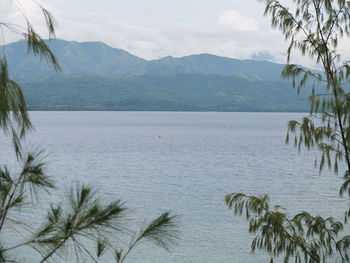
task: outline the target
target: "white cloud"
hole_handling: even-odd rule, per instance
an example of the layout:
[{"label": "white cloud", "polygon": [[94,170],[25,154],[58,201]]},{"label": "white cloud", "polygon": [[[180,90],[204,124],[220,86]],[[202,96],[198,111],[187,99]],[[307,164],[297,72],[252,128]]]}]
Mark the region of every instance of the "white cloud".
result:
[{"label": "white cloud", "polygon": [[[85,41],[101,41],[113,47],[121,48],[135,55],[148,59],[155,59],[170,55],[178,57],[194,54],[205,53],[241,59],[249,59],[255,54],[263,52],[272,54],[273,58],[268,59],[277,62],[286,63],[286,52],[288,45],[284,40],[282,33],[270,29],[270,19],[262,16],[264,6],[255,0],[236,1],[228,0],[221,0],[227,4],[218,5],[208,0],[179,0],[172,4],[178,8],[193,5],[184,12],[186,16],[182,13],[174,13],[172,8],[165,9],[167,1],[163,0],[147,0],[154,4],[147,10],[143,10],[149,5],[137,0],[131,0],[127,3],[123,2],[119,9],[112,8],[112,0],[100,0],[106,4],[97,5],[95,0],[77,0],[73,1],[65,0],[45,0],[43,5],[51,11],[58,23],[57,37],[68,40]],[[18,0],[21,1],[36,29],[46,38],[47,32],[42,14],[33,0]],[[19,23],[21,16],[15,9],[0,4],[0,14],[7,15],[2,17],[14,23]],[[292,62],[315,67],[314,63],[307,58],[301,56],[298,52],[294,52]],[[350,53],[346,50],[350,42],[342,40],[339,47],[343,53]],[[202,12],[197,12],[199,3],[203,3]],[[6,37],[8,41],[15,40],[15,36]],[[160,3],[164,3],[161,10]],[[247,5],[253,7],[248,10]],[[153,9],[156,5],[160,9]],[[126,6],[131,10],[125,10]],[[81,12],[76,12],[77,8]]]},{"label": "white cloud", "polygon": [[230,9],[221,14],[219,18],[218,19],[218,23],[222,25],[226,26],[236,31],[258,31],[258,27],[256,22],[254,19],[247,17],[243,16],[242,14],[237,11],[233,9]]},{"label": "white cloud", "polygon": [[[14,25],[16,33],[3,26],[3,32],[4,39],[1,38],[1,43],[8,43],[23,38],[23,35],[20,33],[24,33],[27,25],[27,19],[29,20],[32,26],[34,26],[35,31],[44,37],[48,37],[48,31],[46,27],[45,19],[42,11],[39,5],[42,5],[41,1],[37,0],[21,0],[11,1],[2,1],[0,5],[0,15],[2,18],[2,22],[8,23]],[[47,4],[43,6],[47,6]],[[50,9],[50,5],[48,8]]]},{"label": "white cloud", "polygon": [[58,27],[57,36],[64,39],[82,41],[102,41],[114,47],[124,49],[133,54],[148,59],[154,59],[170,55],[177,57],[193,54],[206,53],[243,59],[249,59],[253,53],[264,51],[269,51],[275,55],[285,49],[282,35],[275,31],[268,32],[258,31],[233,31],[228,27],[219,25],[215,17],[210,21],[175,22],[170,20],[165,20],[161,22],[147,18],[127,16],[118,16],[112,13],[98,12],[85,12],[77,16],[72,16],[68,13],[62,12],[57,9],[52,11],[56,16],[58,23]]}]

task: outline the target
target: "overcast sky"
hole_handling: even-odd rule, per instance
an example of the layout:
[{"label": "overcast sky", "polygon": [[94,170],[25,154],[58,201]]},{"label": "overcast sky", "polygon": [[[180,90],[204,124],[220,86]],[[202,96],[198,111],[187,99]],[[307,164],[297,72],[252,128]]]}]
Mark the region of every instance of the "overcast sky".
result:
[{"label": "overcast sky", "polygon": [[[57,21],[57,37],[68,40],[85,41],[102,41],[113,47],[124,49],[133,54],[148,59],[154,59],[166,56],[178,57],[192,54],[205,53],[243,59],[264,59],[285,63],[285,53],[287,46],[281,33],[271,29],[269,18],[263,17],[264,5],[256,0],[118,0],[43,0],[39,1],[53,14]],[[32,0],[14,0],[20,1],[35,25],[37,30],[41,31],[43,27],[40,11]],[[2,16],[10,17],[14,22],[17,18],[12,9],[2,2]],[[295,62],[306,64],[304,60],[297,56]],[[13,40],[10,36],[6,39]]]}]

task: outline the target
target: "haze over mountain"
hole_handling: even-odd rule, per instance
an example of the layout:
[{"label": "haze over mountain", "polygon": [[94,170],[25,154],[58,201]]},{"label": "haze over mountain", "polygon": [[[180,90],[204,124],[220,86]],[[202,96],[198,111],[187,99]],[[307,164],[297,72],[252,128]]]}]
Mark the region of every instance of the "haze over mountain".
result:
[{"label": "haze over mountain", "polygon": [[[205,54],[194,55],[178,58],[169,56],[161,59],[148,61],[133,55],[121,49],[113,48],[101,42],[83,42],[67,41],[59,39],[53,39],[47,42],[54,53],[57,57],[62,69],[61,74],[94,74],[111,77],[123,77],[145,75],[200,74],[234,75],[251,79],[260,80],[278,80],[283,65],[273,63],[265,61],[241,60]],[[49,67],[38,58],[32,55],[27,53],[25,41],[20,41],[6,45],[6,53],[8,58],[10,70],[14,77],[23,79],[51,77],[58,74],[53,68]]]},{"label": "haze over mountain", "polygon": [[251,60],[241,60],[205,54],[193,55],[179,58],[167,57],[161,59],[148,61],[133,55],[123,50],[111,47],[101,42],[79,42],[54,39],[48,42],[51,49],[58,58],[62,71],[56,72],[44,62],[32,55],[27,53],[25,42],[21,41],[5,45],[11,76],[22,83],[30,109],[71,110],[173,110],[216,111],[302,111],[307,110],[307,93],[303,93],[298,97],[288,82],[281,80],[280,75],[283,65],[265,61]]}]

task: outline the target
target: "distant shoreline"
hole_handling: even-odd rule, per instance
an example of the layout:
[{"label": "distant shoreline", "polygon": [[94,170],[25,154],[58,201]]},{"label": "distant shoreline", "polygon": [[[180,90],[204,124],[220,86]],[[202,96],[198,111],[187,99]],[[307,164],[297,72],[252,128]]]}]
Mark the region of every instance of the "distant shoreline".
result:
[{"label": "distant shoreline", "polygon": [[92,110],[84,109],[73,109],[75,110],[69,109],[30,109],[27,111],[32,112],[158,112],[189,113],[300,113],[309,114],[309,112],[303,111],[213,111],[205,110],[201,111],[181,110],[176,111],[174,110],[102,110],[90,109]]}]

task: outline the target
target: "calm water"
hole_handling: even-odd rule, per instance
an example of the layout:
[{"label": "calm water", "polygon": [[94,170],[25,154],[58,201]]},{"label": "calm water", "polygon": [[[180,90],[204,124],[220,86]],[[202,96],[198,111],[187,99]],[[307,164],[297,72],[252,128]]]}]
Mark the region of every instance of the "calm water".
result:
[{"label": "calm water", "polygon": [[[159,263],[164,262],[185,263],[240,262],[266,262],[266,258],[260,253],[251,255],[249,250],[251,238],[247,233],[247,224],[245,220],[235,216],[225,207],[223,199],[226,194],[232,192],[242,192],[250,194],[269,194],[273,203],[283,205],[292,211],[307,210],[326,215],[342,215],[342,208],[348,203],[338,198],[337,194],[341,180],[335,176],[324,173],[320,175],[313,165],[315,153],[302,152],[300,156],[295,149],[284,144],[287,121],[291,119],[299,119],[305,114],[277,113],[193,113],[171,112],[32,112],[31,115],[36,131],[29,136],[27,148],[44,148],[48,154],[49,171],[61,187],[66,187],[76,180],[97,186],[108,198],[125,200],[132,211],[132,218],[142,219],[154,217],[166,209],[181,215],[181,242],[170,254],[151,247],[140,247],[127,262]],[[8,148],[1,147],[2,162],[7,156]]]}]

